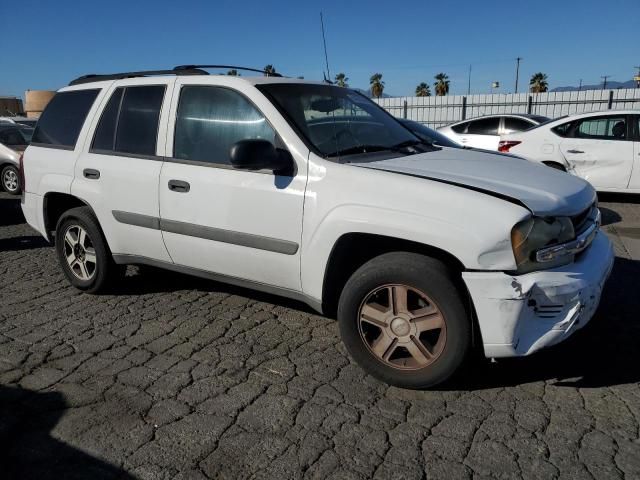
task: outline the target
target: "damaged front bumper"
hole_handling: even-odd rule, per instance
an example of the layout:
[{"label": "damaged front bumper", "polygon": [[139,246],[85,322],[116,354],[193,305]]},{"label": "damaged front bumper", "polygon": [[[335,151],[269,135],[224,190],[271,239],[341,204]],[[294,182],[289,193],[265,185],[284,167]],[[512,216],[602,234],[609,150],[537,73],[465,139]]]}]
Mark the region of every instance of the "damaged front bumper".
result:
[{"label": "damaged front bumper", "polygon": [[604,233],[598,232],[589,248],[580,255],[574,263],[553,269],[520,275],[511,275],[501,272],[464,272],[463,277],[474,303],[486,356],[492,358],[528,355],[538,350],[560,342],[588,323],[598,306],[603,286],[611,271],[614,257],[611,243]]}]

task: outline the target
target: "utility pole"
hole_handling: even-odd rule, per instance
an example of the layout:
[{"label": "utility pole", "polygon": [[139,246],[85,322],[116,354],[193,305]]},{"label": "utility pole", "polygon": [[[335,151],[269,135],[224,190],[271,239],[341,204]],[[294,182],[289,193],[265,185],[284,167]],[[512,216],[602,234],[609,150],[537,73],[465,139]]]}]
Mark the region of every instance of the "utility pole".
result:
[{"label": "utility pole", "polygon": [[519,68],[522,57],[517,57],[516,60],[517,64],[516,65],[516,70],[515,89],[515,93],[518,93],[518,89],[519,73]]},{"label": "utility pole", "polygon": [[471,77],[471,74],[472,66],[470,63],[469,67],[468,80],[468,86],[467,95],[470,95]]},{"label": "utility pole", "polygon": [[611,75],[605,75],[600,77],[603,79],[603,85],[602,90],[605,90],[606,88],[607,83],[607,79],[611,77]]},{"label": "utility pole", "polygon": [[581,91],[582,85],[583,80],[581,78],[579,81],[579,86],[578,91]]}]

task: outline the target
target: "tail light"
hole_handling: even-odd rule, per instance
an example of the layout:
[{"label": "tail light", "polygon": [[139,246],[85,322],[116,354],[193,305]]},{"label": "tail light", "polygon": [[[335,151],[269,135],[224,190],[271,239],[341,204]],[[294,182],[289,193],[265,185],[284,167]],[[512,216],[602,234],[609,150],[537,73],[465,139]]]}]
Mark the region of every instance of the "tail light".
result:
[{"label": "tail light", "polygon": [[19,175],[20,187],[23,193],[25,191],[25,187],[26,187],[25,183],[24,164],[24,152],[20,154],[19,163]]},{"label": "tail light", "polygon": [[509,152],[510,148],[511,148],[522,143],[521,141],[500,141],[499,143],[498,150],[499,152],[503,152],[504,153]]}]

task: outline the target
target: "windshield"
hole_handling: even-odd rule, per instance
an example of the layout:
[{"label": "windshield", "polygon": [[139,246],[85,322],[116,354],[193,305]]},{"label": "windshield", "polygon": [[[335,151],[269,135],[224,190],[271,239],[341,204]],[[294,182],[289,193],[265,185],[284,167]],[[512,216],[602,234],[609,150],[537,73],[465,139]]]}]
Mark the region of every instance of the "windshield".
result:
[{"label": "windshield", "polygon": [[366,97],[348,88],[326,85],[302,84],[258,84],[259,89],[269,97],[301,135],[310,148],[326,158],[331,158],[389,150],[394,151],[403,148],[421,144],[423,142],[405,128],[393,117]]},{"label": "windshield", "polygon": [[28,127],[24,127],[26,128],[20,128],[19,131],[21,135],[24,139],[25,140],[25,144],[29,144],[31,142],[34,131],[34,128]]}]

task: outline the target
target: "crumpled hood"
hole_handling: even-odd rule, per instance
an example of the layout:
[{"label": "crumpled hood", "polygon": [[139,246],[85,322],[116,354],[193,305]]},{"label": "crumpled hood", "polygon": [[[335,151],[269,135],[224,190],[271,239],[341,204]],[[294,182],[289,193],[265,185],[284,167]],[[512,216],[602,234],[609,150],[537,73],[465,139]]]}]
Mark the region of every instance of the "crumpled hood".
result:
[{"label": "crumpled hood", "polygon": [[351,164],[357,166],[399,173],[454,184],[521,202],[536,215],[574,215],[586,209],[596,198],[595,191],[591,185],[582,179],[546,166],[511,156],[479,151],[443,147],[435,151],[389,159]]}]

